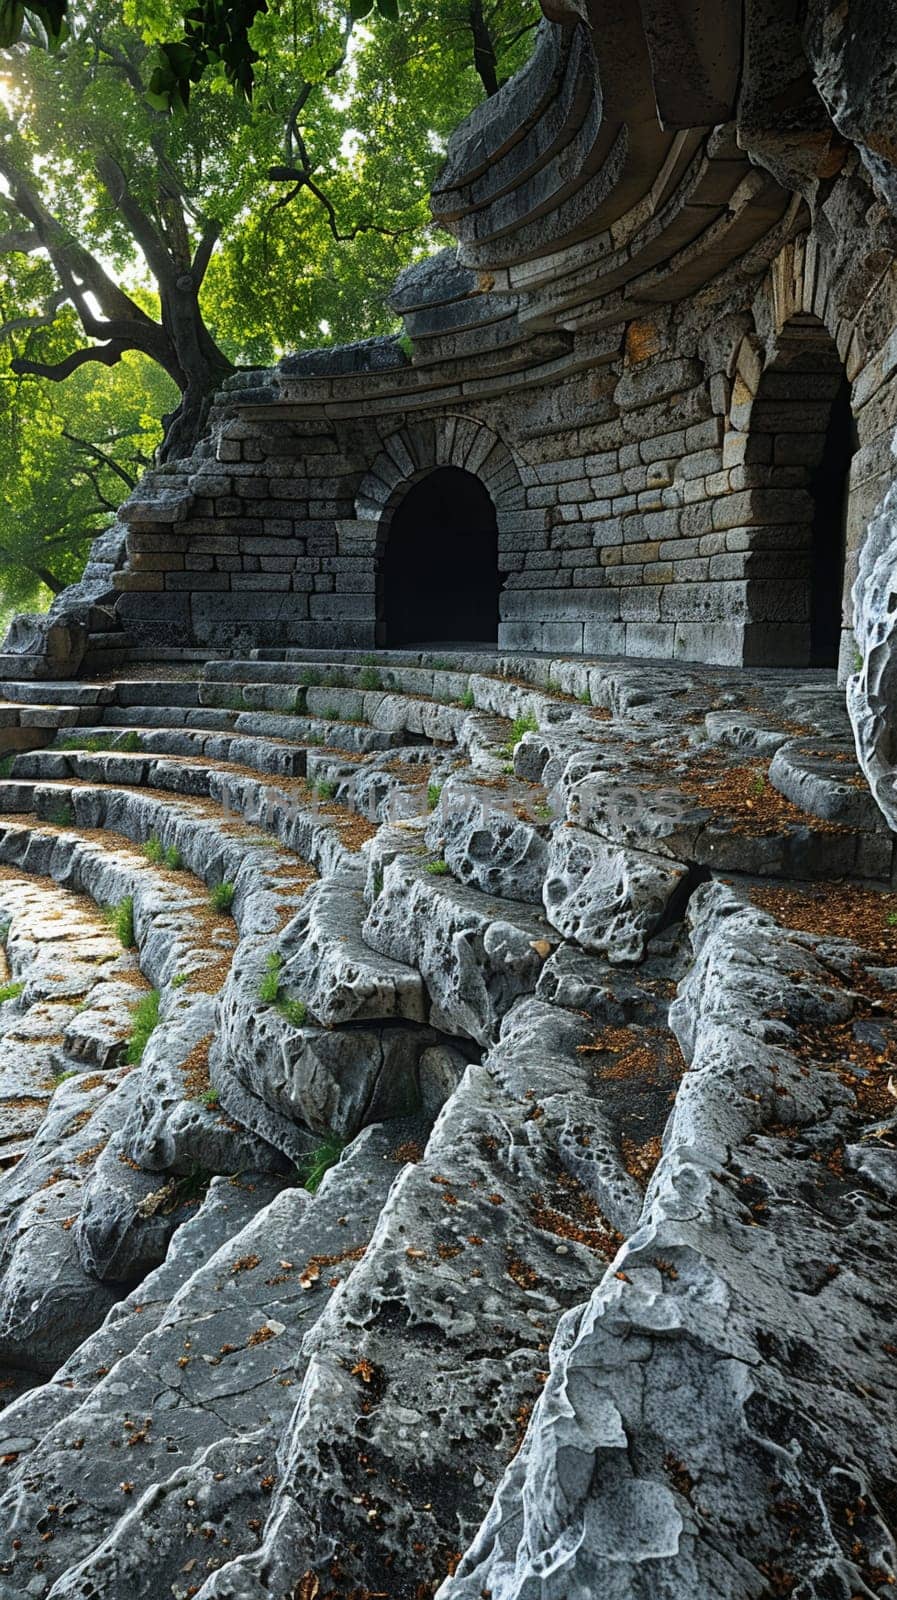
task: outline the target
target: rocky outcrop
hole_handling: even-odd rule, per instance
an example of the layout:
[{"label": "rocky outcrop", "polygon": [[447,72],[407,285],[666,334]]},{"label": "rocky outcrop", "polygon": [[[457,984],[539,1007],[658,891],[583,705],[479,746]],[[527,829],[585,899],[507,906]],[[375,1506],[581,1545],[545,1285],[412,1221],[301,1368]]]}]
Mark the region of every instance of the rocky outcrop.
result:
[{"label": "rocky outcrop", "polygon": [[897,824],[897,758],[894,753],[897,711],[897,485],[892,485],[869,527],[863,548],[853,593],[855,637],[861,660],[847,687],[847,702],[855,734],[857,755],[876,802],[890,826]]},{"label": "rocky outcrop", "polygon": [[[479,1598],[570,1600],[612,1583],[761,1596],[789,1575],[818,1587],[842,1571],[855,1591],[892,1565],[886,1401],[892,1387],[888,1304],[876,1274],[893,1249],[894,1167],[889,1063],[896,1043],[897,942],[876,873],[894,848],[852,762],[841,696],[807,673],[747,683],[724,672],[516,658],[497,668],[461,654],[453,659],[217,663],[201,676],[9,687],[9,718],[41,708],[43,746],[14,756],[0,787],[0,918],[11,986],[0,989],[0,1290],[1,1600],[174,1595],[212,1600]],[[156,1025],[135,1045],[138,1006],[149,1001]],[[368,743],[375,728],[413,743]]]}]

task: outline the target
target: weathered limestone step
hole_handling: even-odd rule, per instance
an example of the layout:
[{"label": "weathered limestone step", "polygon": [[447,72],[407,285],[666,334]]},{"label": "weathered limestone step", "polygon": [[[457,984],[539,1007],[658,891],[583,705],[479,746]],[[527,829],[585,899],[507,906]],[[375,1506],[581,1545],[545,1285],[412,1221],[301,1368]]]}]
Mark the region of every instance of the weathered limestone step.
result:
[{"label": "weathered limestone step", "polygon": [[868,832],[887,833],[887,825],[856,762],[855,746],[852,738],[849,742],[793,740],[783,744],[775,753],[769,769],[769,782],[798,808],[836,823]]},{"label": "weathered limestone step", "polygon": [[[184,1280],[156,1327],[128,1351],[31,1450],[2,1498],[2,1521],[20,1543],[0,1568],[0,1597],[20,1595],[22,1582],[37,1600],[57,1584],[115,1590],[151,1600],[183,1581],[185,1563],[201,1574],[231,1553],[254,1549],[276,1472],[276,1446],[299,1390],[305,1336],[362,1257],[409,1140],[425,1137],[424,1125],[400,1123],[367,1130],[331,1170],[315,1195],[288,1187]],[[102,1452],[73,1450],[73,1440],[107,1439]],[[48,1504],[55,1505],[52,1542],[41,1539]],[[205,1531],[214,1526],[219,1540],[211,1551]],[[184,1516],[185,1494],[194,1501],[195,1515]]]},{"label": "weathered limestone step", "polygon": [[49,879],[36,880],[1,869],[0,874],[0,932],[3,946],[4,986],[10,994],[0,1005],[0,1160],[7,1166],[24,1156],[30,1138],[42,1122],[59,1079],[79,1072],[85,1064],[104,1070],[118,1063],[130,1028],[131,1013],[145,986],[134,953],[124,950],[102,917],[85,897],[68,897],[63,912],[58,891]]},{"label": "weathered limestone step", "polygon": [[[284,915],[314,876],[306,860],[266,833],[255,832],[242,821],[241,810],[228,789],[225,797],[220,786],[212,801],[114,787],[0,780],[0,814],[32,812],[52,828],[118,832],[138,845],[155,838],[163,851],[174,851],[191,871],[208,884],[233,883],[232,913],[240,929],[246,926],[254,933],[279,930]],[[344,853],[332,825],[310,814],[297,829],[313,842],[321,834],[317,852],[342,862]],[[290,806],[279,789],[271,802],[272,814],[277,804]],[[230,813],[222,819],[220,804],[227,797]],[[245,799],[245,780],[239,794]]]},{"label": "weathered limestone step", "polygon": [[426,832],[426,844],[435,853],[441,853],[455,879],[489,895],[541,905],[544,880],[548,866],[548,834],[555,817],[543,791],[504,775],[484,781],[472,772],[450,772],[438,792],[438,798]]},{"label": "weathered limestone step", "polygon": [[694,752],[658,755],[647,748],[628,753],[625,764],[611,770],[604,756],[588,757],[584,752],[571,756],[555,788],[565,802],[569,821],[612,844],[718,870],[790,878],[845,876],[888,880],[892,868],[893,838],[885,829],[831,821],[803,810],[779,794],[772,783],[768,758],[761,757],[734,764],[729,752],[705,745]]},{"label": "weathered limestone step", "polygon": [[[68,759],[94,778],[33,780],[0,778],[0,813],[32,811],[51,821],[73,821],[85,828],[111,826],[141,841],[156,833],[165,848],[172,847],[208,881],[236,881],[238,914],[243,895],[255,886],[259,895],[266,891],[250,869],[239,841],[249,839],[258,865],[285,869],[291,855],[300,857],[300,877],[306,862],[323,873],[354,865],[358,851],[376,830],[350,807],[316,793],[303,779],[265,779],[219,763],[159,759],[151,764],[152,788],[135,780],[144,769],[136,757],[106,753],[81,757],[73,753]],[[272,887],[274,899],[282,906],[286,884]],[[278,861],[266,863],[265,850],[281,853]],[[275,906],[271,905],[267,925],[274,926]],[[122,776],[133,780],[133,787],[121,788]],[[135,770],[122,764],[137,760]]]},{"label": "weathered limestone step", "polygon": [[293,1593],[302,1580],[324,1584],[336,1558],[340,1593],[430,1594],[458,1559],[506,1463],[514,1455],[541,1387],[558,1319],[586,1298],[640,1212],[643,1192],[623,1166],[589,1051],[595,1028],[587,1019],[526,999],[509,1011],[499,1040],[482,1064],[471,1066],[437,1122],[421,1161],[405,1170],[389,1197],[365,1257],[306,1343],[310,1363],[280,1455],[283,1469],[260,1548],[209,1578],[199,1591],[205,1600]]},{"label": "weathered limestone step", "polygon": [[887,1521],[897,1452],[889,1420],[897,1388],[892,1351],[894,1306],[880,1275],[897,1242],[897,1203],[893,1151],[874,1137],[891,1129],[885,1056],[897,1034],[893,1005],[895,973],[881,972],[871,997],[854,988],[858,951],[846,943],[789,933],[716,883],[698,891],[689,910],[696,958],[672,1014],[688,1064],[639,1226],[588,1303],[562,1322],[552,1350],[551,1371],[522,1449],[511,1463],[475,1542],[439,1592],[440,1600],[530,1600],[567,1600],[574,1594],[641,1591],[648,1561],[654,1586],[673,1597],[712,1592],[767,1594],[771,1575],[807,1573],[852,1595],[889,1580],[896,1554]]},{"label": "weathered limestone step", "polygon": [[71,1413],[95,1389],[99,1376],[132,1351],[163,1319],[173,1298],[198,1268],[266,1206],[284,1186],[284,1180],[250,1173],[235,1177],[214,1177],[195,1211],[176,1230],[164,1261],[127,1296],[113,1305],[101,1326],[80,1345],[46,1382],[29,1391],[3,1410],[0,1426],[0,1455],[23,1457],[53,1425]]},{"label": "weathered limestone step", "polygon": [[363,925],[363,940],[375,951],[418,969],[429,992],[431,1024],[450,1035],[463,1035],[485,1046],[496,1039],[503,1017],[515,999],[535,989],[543,963],[558,941],[556,933],[539,913],[520,903],[489,896],[453,880],[438,857],[428,862],[420,856],[396,855],[382,869],[382,884]]},{"label": "weathered limestone step", "polygon": [[[367,1123],[417,1113],[427,1097],[439,1104],[464,1063],[437,1030],[421,1022],[376,1014],[374,995],[366,1008],[375,1015],[335,1027],[320,1026],[305,1016],[305,1000],[293,998],[292,985],[280,995],[280,971],[275,967],[273,1000],[262,1001],[273,965],[282,951],[265,939],[241,945],[240,957],[222,991],[218,1009],[218,1029],[210,1057],[211,1078],[223,1106],[289,1158],[300,1161],[312,1135],[350,1139]],[[410,1003],[424,1006],[409,969],[370,954],[362,958],[366,982],[377,981],[385,1005],[398,983]]]},{"label": "weathered limestone step", "polygon": [[371,1019],[398,1019],[422,1023],[427,1021],[428,1007],[422,977],[413,967],[377,954],[363,940],[363,926],[366,912],[361,871],[325,879],[308,890],[296,915],[280,935],[275,948],[282,961],[280,976],[285,995],[306,1005],[309,1016],[324,1027]]},{"label": "weathered limestone step", "polygon": [[[201,1161],[206,1171],[277,1166],[276,1154],[199,1098],[199,1051],[205,1060],[214,1024],[214,1002],[207,990],[210,950],[217,952],[223,978],[236,942],[227,918],[212,916],[183,873],[162,874],[130,847],[12,824],[0,829],[0,861],[35,871],[102,904],[120,905],[128,896],[141,967],[160,988],[158,1015],[137,1071],[74,1078],[57,1089],[26,1155],[0,1182],[0,1203],[6,1227],[0,1246],[0,1358],[49,1372],[100,1321],[119,1290],[101,1288],[98,1280],[120,1284],[158,1264],[189,1203],[175,1182],[153,1207],[147,1203],[163,1189],[153,1169],[188,1175]],[[32,1284],[39,1259],[48,1292],[33,1298]],[[84,1099],[84,1092],[108,1087],[114,1092]],[[202,974],[198,992],[190,983],[190,973]],[[132,1010],[147,988],[134,988]]]},{"label": "weathered limestone step", "polygon": [[123,745],[107,747],[101,730],[85,730],[83,742],[67,737],[48,748],[15,757],[10,775],[15,777],[63,779],[70,777],[153,785],[156,765],[166,757],[185,763],[185,770],[201,770],[205,763],[243,766],[271,776],[304,776],[306,760],[305,749],[254,737],[177,731],[161,733],[157,730],[132,730],[135,739]]},{"label": "weathered limestone step", "polygon": [[152,755],[201,755],[207,759],[252,767],[262,772],[295,776],[303,776],[307,751],[303,745],[234,728],[225,732],[189,727],[181,730],[153,729],[136,729],[142,751]]}]

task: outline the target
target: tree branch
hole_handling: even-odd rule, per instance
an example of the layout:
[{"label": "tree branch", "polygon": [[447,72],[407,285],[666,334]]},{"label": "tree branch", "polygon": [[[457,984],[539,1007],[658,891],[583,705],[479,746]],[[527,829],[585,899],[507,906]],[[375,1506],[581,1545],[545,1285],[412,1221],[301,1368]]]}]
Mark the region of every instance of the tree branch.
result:
[{"label": "tree branch", "polygon": [[191,271],[197,292],[202,285],[215,246],[220,236],[221,226],[218,222],[210,221],[206,224],[193,258]]},{"label": "tree branch", "polygon": [[35,230],[13,230],[5,234],[0,234],[0,253],[13,253],[30,254],[41,248],[41,239]]},{"label": "tree branch", "polygon": [[135,488],[136,480],[122,466],[98,446],[64,429],[62,429],[62,436],[116,474],[126,485],[130,489]]},{"label": "tree branch", "polygon": [[58,363],[50,364],[18,357],[10,363],[11,370],[17,375],[31,375],[43,377],[55,382],[61,382],[84,364],[93,361],[110,367],[118,363],[128,348],[134,348],[131,344],[118,340],[105,345],[94,346],[76,351]]},{"label": "tree branch", "polygon": [[11,319],[0,325],[0,342],[14,334],[52,325],[60,308],[67,298],[64,292],[60,290],[51,295],[45,303],[43,312]]}]

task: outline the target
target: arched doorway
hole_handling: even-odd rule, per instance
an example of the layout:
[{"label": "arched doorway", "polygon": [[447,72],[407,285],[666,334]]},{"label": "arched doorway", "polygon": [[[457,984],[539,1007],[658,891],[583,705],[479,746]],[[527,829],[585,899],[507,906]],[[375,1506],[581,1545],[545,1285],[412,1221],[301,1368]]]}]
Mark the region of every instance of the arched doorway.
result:
[{"label": "arched doorway", "polygon": [[380,573],[379,607],[381,643],[389,648],[440,641],[493,644],[497,642],[499,585],[496,513],[489,495],[480,480],[462,468],[450,466],[435,469],[411,487],[395,509],[389,524]]},{"label": "arched doorway", "polygon": [[791,646],[775,659],[781,664],[836,668],[841,645],[848,491],[851,461],[857,446],[850,385],[833,339],[817,317],[801,313],[787,324],[778,338],[775,356],[761,376],[751,411],[747,459],[752,483],[767,486],[770,525],[754,529],[748,577],[778,580],[781,614],[789,618],[787,633]]}]

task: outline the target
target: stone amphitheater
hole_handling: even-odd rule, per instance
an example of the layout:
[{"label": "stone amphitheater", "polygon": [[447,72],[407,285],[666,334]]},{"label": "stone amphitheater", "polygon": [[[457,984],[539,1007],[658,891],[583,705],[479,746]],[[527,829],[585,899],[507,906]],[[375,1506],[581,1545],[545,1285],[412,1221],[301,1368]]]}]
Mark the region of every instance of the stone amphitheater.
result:
[{"label": "stone amphitheater", "polygon": [[196,456],[149,473],[49,616],[17,618],[2,648],[0,820],[0,1600],[881,1600],[897,1581],[895,1250],[897,1246],[897,783],[897,493],[891,443],[897,420],[897,14],[882,0],[549,0],[530,64],[458,129],[431,203],[459,246],[406,271],[393,293],[407,336],[286,358],[274,372],[241,373],[215,400]]}]

